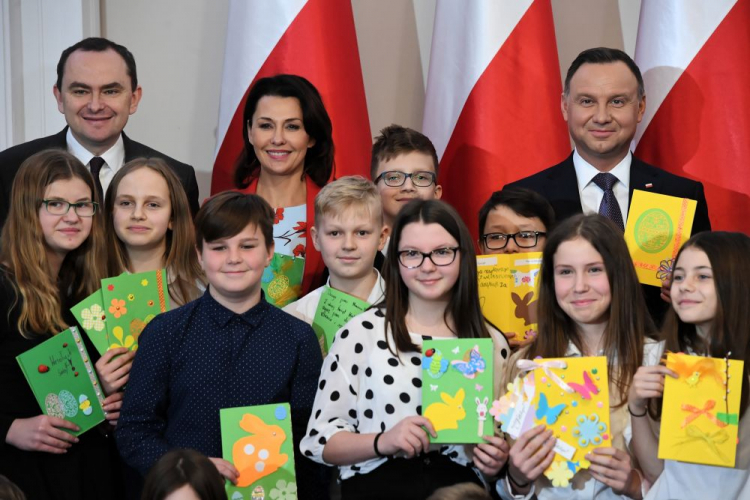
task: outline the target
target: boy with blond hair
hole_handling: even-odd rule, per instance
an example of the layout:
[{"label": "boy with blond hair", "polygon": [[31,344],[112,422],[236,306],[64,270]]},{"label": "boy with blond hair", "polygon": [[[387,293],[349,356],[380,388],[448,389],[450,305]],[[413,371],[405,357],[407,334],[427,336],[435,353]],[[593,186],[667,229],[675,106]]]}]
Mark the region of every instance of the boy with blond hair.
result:
[{"label": "boy with blond hair", "polygon": [[311,232],[313,244],[320,253],[329,272],[328,282],[299,300],[284,307],[284,311],[312,325],[322,293],[327,286],[372,304],[380,302],[384,295],[385,285],[379,272],[374,267],[376,254],[384,247],[386,236],[381,198],[374,184],[361,176],[346,176],[327,184],[317,195],[314,202],[315,220]]}]

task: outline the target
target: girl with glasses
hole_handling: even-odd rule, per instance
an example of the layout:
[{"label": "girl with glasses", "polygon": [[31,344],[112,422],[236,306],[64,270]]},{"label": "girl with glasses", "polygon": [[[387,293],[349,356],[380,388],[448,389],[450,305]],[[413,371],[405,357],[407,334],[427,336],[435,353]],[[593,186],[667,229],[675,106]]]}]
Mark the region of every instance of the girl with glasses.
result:
[{"label": "girl with glasses", "polygon": [[[105,432],[113,430],[109,424],[103,424],[104,432],[94,429],[77,437],[65,431],[78,430],[75,425],[61,418],[43,415],[15,357],[36,346],[75,323],[69,308],[98,289],[104,276],[102,255],[103,245],[102,215],[97,210],[97,193],[92,176],[76,158],[64,151],[51,150],[38,153],[27,159],[20,168],[13,183],[9,217],[3,229],[0,256],[0,385],[7,396],[0,412],[0,434],[5,438],[0,453],[0,471],[18,485],[29,498],[118,498],[118,468],[113,463],[113,444]],[[115,422],[119,415],[121,394],[114,394],[104,399],[104,409],[110,422]],[[89,355],[96,356],[96,349],[84,338]]]},{"label": "girl with glasses", "polygon": [[507,445],[500,437],[484,436],[485,443],[474,446],[430,446],[430,437],[436,436],[433,426],[422,414],[421,346],[424,339],[435,338],[493,338],[495,345],[494,370],[499,373],[510,350],[505,338],[495,330],[490,331],[481,313],[478,295],[476,260],[471,238],[466,227],[452,207],[437,200],[415,200],[404,207],[395,221],[384,272],[387,299],[349,322],[339,331],[324,364],[307,433],[301,443],[302,453],[321,463],[339,466],[343,498],[426,498],[439,487],[465,482],[482,483],[502,470],[507,456]]}]

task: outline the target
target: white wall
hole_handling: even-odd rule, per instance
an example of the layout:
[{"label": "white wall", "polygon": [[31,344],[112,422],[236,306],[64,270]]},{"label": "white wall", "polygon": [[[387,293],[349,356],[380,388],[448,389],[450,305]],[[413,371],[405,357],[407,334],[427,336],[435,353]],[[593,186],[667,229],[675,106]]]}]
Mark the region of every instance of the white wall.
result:
[{"label": "white wall", "polygon": [[[130,136],[195,167],[202,197],[208,196],[216,133],[228,0],[1,0],[4,9],[9,5],[11,33],[0,38],[11,40],[11,61],[22,59],[22,64],[10,64],[11,92],[7,90],[8,66],[0,40],[0,113],[3,96],[11,95],[13,142],[18,143],[58,130],[63,123],[51,98],[55,64],[62,49],[84,36],[95,33],[95,20],[100,19],[101,34],[129,48],[135,56],[144,96],[137,113],[131,117],[126,130]],[[436,0],[352,0],[372,133],[394,122],[421,130],[425,86]],[[552,0],[562,78],[562,74],[579,51],[594,46],[618,47],[633,55],[641,0]],[[42,43],[26,34],[20,36],[12,19],[14,11],[37,12],[36,26],[50,26],[44,37],[55,36],[54,43]],[[38,58],[32,70],[28,58]],[[3,127],[0,123],[0,142],[3,136]]]}]

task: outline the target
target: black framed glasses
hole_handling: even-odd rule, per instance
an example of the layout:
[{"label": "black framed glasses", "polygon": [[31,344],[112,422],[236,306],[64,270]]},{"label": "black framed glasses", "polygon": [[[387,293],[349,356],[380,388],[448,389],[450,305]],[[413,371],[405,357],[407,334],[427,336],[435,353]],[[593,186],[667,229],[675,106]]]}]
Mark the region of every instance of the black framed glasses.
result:
[{"label": "black framed glasses", "polygon": [[67,214],[72,206],[76,214],[80,217],[91,217],[96,213],[98,206],[98,202],[88,201],[72,203],[63,200],[45,199],[42,202],[46,210],[49,214],[61,216]]},{"label": "black framed glasses", "polygon": [[497,250],[505,248],[510,240],[513,239],[513,240],[519,248],[531,248],[536,246],[540,237],[545,237],[547,232],[533,231],[521,231],[519,232],[510,234],[500,233],[490,233],[482,235],[481,237],[484,242],[485,248],[490,249]]},{"label": "black framed glasses", "polygon": [[375,180],[376,184],[382,179],[386,186],[391,187],[399,187],[405,184],[407,178],[411,178],[412,184],[416,187],[428,187],[435,183],[435,173],[426,171],[420,171],[412,173],[408,173],[397,171],[387,171],[380,174]]},{"label": "black framed glasses", "polygon": [[460,247],[442,247],[434,250],[428,253],[421,252],[416,250],[404,250],[398,252],[398,259],[400,264],[408,269],[414,269],[420,267],[423,263],[425,258],[429,258],[432,263],[436,266],[447,266],[453,263]]}]

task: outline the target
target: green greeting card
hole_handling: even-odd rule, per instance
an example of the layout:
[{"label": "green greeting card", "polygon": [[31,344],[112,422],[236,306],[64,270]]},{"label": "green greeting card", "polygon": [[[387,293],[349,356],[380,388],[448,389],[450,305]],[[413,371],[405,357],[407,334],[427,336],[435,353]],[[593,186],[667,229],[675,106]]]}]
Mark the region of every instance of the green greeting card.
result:
[{"label": "green greeting card", "polygon": [[436,443],[483,443],[483,435],[493,435],[492,417],[488,418],[488,407],[493,397],[493,343],[491,339],[441,339],[424,341],[422,348],[422,392],[423,416],[430,420],[437,433],[437,438],[430,441]]},{"label": "green greeting card", "polygon": [[263,498],[280,499],[297,499],[297,488],[294,462],[290,407],[287,403],[265,405],[224,409],[220,409],[220,422],[223,458],[235,465],[240,474],[236,486],[228,482],[226,488],[228,498],[232,500],[247,500]]},{"label": "green greeting card", "polygon": [[73,307],[71,310],[79,324],[90,339],[99,353],[103,354],[109,349],[109,345],[108,335],[105,322],[106,320],[106,315],[104,311],[102,294],[101,290],[97,290],[96,292]]},{"label": "green greeting card", "polygon": [[334,339],[336,332],[353,317],[365,311],[371,305],[367,302],[359,299],[353,296],[326,286],[321,296],[313,321],[312,326],[318,337],[323,355],[326,355]]},{"label": "green greeting card", "polygon": [[301,291],[301,287],[305,262],[305,258],[274,253],[273,257],[269,266],[265,269],[261,279],[261,285],[268,302],[276,306],[281,308],[298,299],[302,296]]},{"label": "green greeting card", "polygon": [[102,408],[103,395],[94,369],[77,328],[71,327],[20,355],[16,358],[44,414],[65,419],[79,426],[80,432],[65,431],[77,436],[104,421],[105,417]]},{"label": "green greeting card", "polygon": [[126,347],[133,351],[137,349],[138,338],[145,327],[155,316],[170,309],[166,270],[161,269],[137,274],[123,274],[119,276],[102,280],[102,294],[109,344],[109,348]]}]

